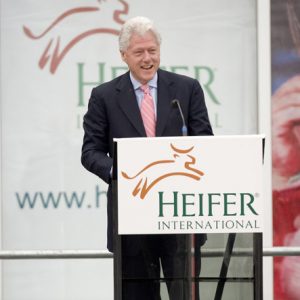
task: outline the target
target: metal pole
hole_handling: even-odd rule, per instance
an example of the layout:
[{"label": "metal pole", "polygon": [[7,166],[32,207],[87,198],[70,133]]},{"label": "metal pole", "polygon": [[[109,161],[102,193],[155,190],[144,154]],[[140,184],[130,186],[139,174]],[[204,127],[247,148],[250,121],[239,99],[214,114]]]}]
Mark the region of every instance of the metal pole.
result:
[{"label": "metal pole", "polygon": [[113,258],[113,254],[106,250],[4,250],[0,252],[0,259],[9,259],[7,260],[16,259],[94,259],[98,258],[105,259],[109,259]]},{"label": "metal pole", "polygon": [[[112,253],[106,250],[2,250],[0,253],[0,259],[6,260],[21,259],[111,259],[114,257]],[[300,247],[272,247],[268,248],[263,248],[263,256],[274,256],[300,256]],[[201,253],[202,257],[220,257],[224,255],[224,249],[209,249],[201,248]],[[253,249],[235,248],[232,253],[233,256],[253,256]]]}]

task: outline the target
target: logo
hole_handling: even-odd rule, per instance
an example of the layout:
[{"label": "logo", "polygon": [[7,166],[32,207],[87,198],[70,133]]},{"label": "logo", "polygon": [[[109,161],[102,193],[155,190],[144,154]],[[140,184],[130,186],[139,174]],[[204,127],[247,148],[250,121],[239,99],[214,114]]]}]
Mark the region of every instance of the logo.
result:
[{"label": "logo", "polygon": [[[126,172],[122,171],[121,174],[125,179],[130,180],[137,182],[132,192],[133,197],[137,196],[143,200],[151,189],[155,186],[161,181],[169,177],[178,176],[187,177],[193,180],[199,181],[204,174],[205,173],[195,167],[196,163],[196,158],[189,154],[194,148],[194,146],[188,149],[180,149],[176,148],[172,143],[170,145],[172,152],[172,159],[168,159],[155,161],[145,166],[142,170],[138,171],[135,175],[130,176]],[[157,174],[162,174],[160,175],[157,178]]]},{"label": "logo", "polygon": [[[124,0],[113,0],[108,1],[110,6],[113,5],[113,2],[117,2],[119,8],[114,8],[109,25],[103,21],[104,16],[106,16],[107,12],[101,5],[101,2],[106,2],[106,0],[94,0],[99,3],[94,6],[80,6],[69,9],[59,14],[45,29],[40,32],[36,32],[31,28],[25,25],[23,27],[24,34],[31,40],[41,40],[45,45],[38,63],[40,69],[44,69],[48,62],[50,73],[54,74],[61,63],[66,56],[73,47],[84,39],[91,36],[101,34],[119,35],[121,25],[124,24],[124,15],[128,15],[129,7],[128,3]],[[75,36],[71,36],[66,33],[68,31],[63,29],[68,27],[75,28],[78,26],[78,18],[80,18],[81,29]],[[100,26],[95,26],[90,24],[97,24],[98,22],[103,24]],[[96,22],[91,22],[94,18]]]}]

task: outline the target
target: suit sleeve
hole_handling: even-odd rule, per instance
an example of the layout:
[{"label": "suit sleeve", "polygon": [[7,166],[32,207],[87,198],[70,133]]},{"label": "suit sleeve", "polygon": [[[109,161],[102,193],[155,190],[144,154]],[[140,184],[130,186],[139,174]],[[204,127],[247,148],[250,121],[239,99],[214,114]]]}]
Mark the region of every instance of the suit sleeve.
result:
[{"label": "suit sleeve", "polygon": [[93,173],[98,176],[107,183],[110,183],[110,172],[112,167],[113,159],[108,155],[109,149],[109,124],[105,107],[104,99],[95,91],[97,90],[93,88],[91,96],[89,101],[88,110],[84,117],[83,124],[84,134],[82,150],[81,161],[84,167],[89,171]]},{"label": "suit sleeve", "polygon": [[193,136],[208,135],[213,135],[213,133],[209,119],[207,108],[205,102],[204,94],[202,88],[197,80],[193,80],[193,84],[190,104],[188,118],[188,129],[189,135]]}]

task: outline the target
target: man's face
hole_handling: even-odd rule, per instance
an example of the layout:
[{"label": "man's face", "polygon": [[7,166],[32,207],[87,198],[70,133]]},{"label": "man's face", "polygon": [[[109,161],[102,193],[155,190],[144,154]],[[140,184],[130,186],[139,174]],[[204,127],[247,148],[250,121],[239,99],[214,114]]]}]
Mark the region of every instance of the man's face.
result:
[{"label": "man's face", "polygon": [[123,61],[127,64],[131,72],[135,79],[139,81],[140,83],[145,84],[154,77],[156,72],[159,67],[160,61],[160,47],[154,35],[150,30],[142,36],[135,34],[132,35],[128,48],[123,52],[121,52],[122,57]]}]

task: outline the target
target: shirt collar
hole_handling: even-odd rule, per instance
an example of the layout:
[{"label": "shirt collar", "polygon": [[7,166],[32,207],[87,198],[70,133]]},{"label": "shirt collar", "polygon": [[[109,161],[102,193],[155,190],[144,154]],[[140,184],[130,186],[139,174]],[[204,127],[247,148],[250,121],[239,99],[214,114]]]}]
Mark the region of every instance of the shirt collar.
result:
[{"label": "shirt collar", "polygon": [[[134,89],[135,90],[139,89],[142,85],[141,83],[134,78],[131,72],[130,73],[130,78],[133,85]],[[157,71],[154,76],[148,83],[149,86],[155,88],[157,88],[157,77],[158,79]]]}]

